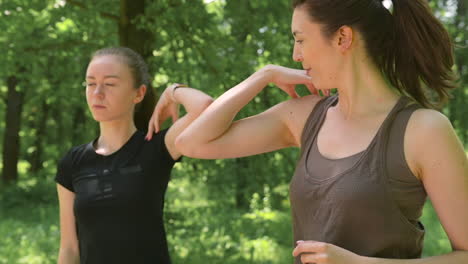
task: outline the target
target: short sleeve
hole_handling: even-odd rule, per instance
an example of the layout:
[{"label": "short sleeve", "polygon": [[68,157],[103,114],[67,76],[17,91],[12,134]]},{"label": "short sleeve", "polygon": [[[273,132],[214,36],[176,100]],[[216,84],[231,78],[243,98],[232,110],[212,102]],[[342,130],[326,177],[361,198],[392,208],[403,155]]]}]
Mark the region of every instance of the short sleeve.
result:
[{"label": "short sleeve", "polygon": [[180,162],[182,159],[182,155],[179,159],[175,160],[174,160],[168,150],[165,141],[165,136],[169,129],[165,129],[155,134],[156,135],[152,138],[157,142],[154,142],[156,146],[156,151],[160,153],[161,157],[165,160],[172,163]]},{"label": "short sleeve", "polygon": [[56,182],[74,193],[74,189],[72,183],[71,164],[72,164],[71,151],[69,151],[59,162],[57,166],[57,171],[55,179]]}]

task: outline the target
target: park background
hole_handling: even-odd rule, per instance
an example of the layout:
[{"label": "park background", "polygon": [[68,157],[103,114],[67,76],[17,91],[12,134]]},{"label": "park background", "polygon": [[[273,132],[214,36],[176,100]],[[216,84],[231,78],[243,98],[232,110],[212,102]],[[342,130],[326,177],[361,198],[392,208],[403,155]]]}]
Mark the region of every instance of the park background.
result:
[{"label": "park background", "polygon": [[[92,52],[100,48],[119,45],[131,47],[144,56],[154,77],[153,85],[159,94],[169,82],[186,83],[216,97],[245,78],[263,65],[271,63],[300,68],[292,59],[292,36],[290,32],[291,9],[289,0],[162,0],[154,1],[132,0],[0,0],[0,161],[0,264],[23,263],[30,264],[55,263],[59,244],[58,206],[54,179],[57,161],[71,146],[88,142],[98,135],[98,126],[92,119],[85,103],[84,74]],[[292,263],[292,242],[288,187],[298,155],[298,149],[287,149],[272,153],[245,158],[208,161],[187,158],[175,167],[166,197],[165,220],[173,263],[220,263],[231,264]],[[466,149],[468,136],[468,97],[467,0],[430,0],[430,5],[438,18],[442,20],[456,44],[456,69],[460,76],[458,88],[452,92],[453,99],[442,111],[449,117]],[[424,257],[451,251],[450,245],[428,200],[422,220],[427,229]],[[239,114],[239,118],[258,113],[288,97],[278,89],[272,86],[267,88]],[[303,87],[299,93],[307,93]]]}]

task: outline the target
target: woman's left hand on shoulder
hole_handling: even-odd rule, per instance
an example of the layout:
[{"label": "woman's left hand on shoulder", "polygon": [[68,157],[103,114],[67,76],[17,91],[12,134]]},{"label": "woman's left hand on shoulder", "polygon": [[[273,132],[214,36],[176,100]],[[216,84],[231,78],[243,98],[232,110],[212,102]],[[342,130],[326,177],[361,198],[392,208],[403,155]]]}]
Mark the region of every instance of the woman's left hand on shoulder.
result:
[{"label": "woman's left hand on shoulder", "polygon": [[357,264],[362,263],[362,257],[352,252],[337,246],[327,243],[315,241],[298,241],[296,247],[293,252],[293,256],[295,257],[299,256],[302,263],[305,264],[311,263],[336,264]]},{"label": "woman's left hand on shoulder", "polygon": [[149,123],[148,128],[147,138],[155,132],[159,132],[161,126],[168,118],[172,118],[173,123],[177,121],[179,117],[179,104],[174,100],[173,95],[174,89],[177,87],[185,87],[187,86],[175,83],[168,86],[161,95],[156,105]]}]

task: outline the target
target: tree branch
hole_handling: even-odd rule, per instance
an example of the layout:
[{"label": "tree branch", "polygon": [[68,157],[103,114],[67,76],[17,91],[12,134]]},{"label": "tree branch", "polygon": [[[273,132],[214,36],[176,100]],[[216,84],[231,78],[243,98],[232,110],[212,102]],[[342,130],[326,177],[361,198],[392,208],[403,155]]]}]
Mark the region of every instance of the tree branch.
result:
[{"label": "tree branch", "polygon": [[[66,0],[66,3],[71,5],[79,7],[83,9],[88,9],[88,7],[83,3],[79,1],[71,0]],[[103,17],[108,18],[114,20],[115,20],[118,22],[120,21],[120,17],[114,14],[109,13],[105,12],[100,12],[100,15]]]},{"label": "tree branch", "polygon": [[95,43],[80,41],[72,40],[74,41],[70,41],[59,43],[51,43],[43,45],[38,47],[36,46],[25,48],[24,51],[29,52],[36,52],[44,50],[63,49],[65,49],[80,45],[94,45],[99,48],[100,44],[96,43]]}]

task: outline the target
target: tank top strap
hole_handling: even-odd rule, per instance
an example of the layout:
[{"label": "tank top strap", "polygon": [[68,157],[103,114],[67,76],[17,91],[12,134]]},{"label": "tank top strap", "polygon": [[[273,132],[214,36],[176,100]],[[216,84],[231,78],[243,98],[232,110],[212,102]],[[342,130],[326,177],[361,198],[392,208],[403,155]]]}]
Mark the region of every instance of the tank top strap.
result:
[{"label": "tank top strap", "polygon": [[[407,165],[404,150],[404,141],[406,130],[409,120],[414,112],[423,107],[407,98],[405,99],[406,103],[394,115],[391,121],[387,125],[386,129],[384,129],[380,144],[380,152],[382,156],[382,162],[383,168],[387,177],[391,176],[390,171],[400,166],[404,166],[405,170],[405,173],[400,172],[397,176],[401,176],[405,174],[412,174]],[[416,181],[416,178],[412,179]]]},{"label": "tank top strap", "polygon": [[[392,131],[392,127],[395,123],[396,119],[404,118],[402,117],[406,116],[409,120],[409,117],[413,111],[420,107],[419,105],[414,103],[411,99],[403,95],[398,101],[394,107],[387,116],[378,132],[377,139],[379,145],[384,146],[388,143],[388,140]],[[401,134],[402,132],[404,136],[404,131],[400,131]],[[409,112],[407,111],[413,109],[413,110]]]},{"label": "tank top strap", "polygon": [[313,142],[315,136],[322,125],[326,116],[328,108],[337,103],[338,97],[337,95],[332,95],[334,96],[325,97],[319,101],[318,101],[309,115],[303,129],[301,137],[301,156],[303,151],[310,148]]},{"label": "tank top strap", "polygon": [[[404,137],[406,129],[406,126],[412,113],[422,107],[406,96],[402,96],[395,107],[387,117],[380,129],[376,138],[376,145],[374,149],[376,155],[373,155],[375,160],[378,164],[381,174],[386,176],[384,178],[388,179],[389,175],[387,169],[388,165],[387,163],[390,154],[394,160],[406,163],[404,156]],[[392,153],[388,153],[390,149]],[[389,145],[391,142],[392,146]]]},{"label": "tank top strap", "polygon": [[404,137],[406,130],[407,125],[411,116],[413,112],[423,107],[418,104],[414,103],[408,100],[408,104],[407,104],[395,114],[394,120],[388,124],[389,128],[385,131],[389,133],[388,138],[389,142],[396,143],[399,145],[403,146]]}]

